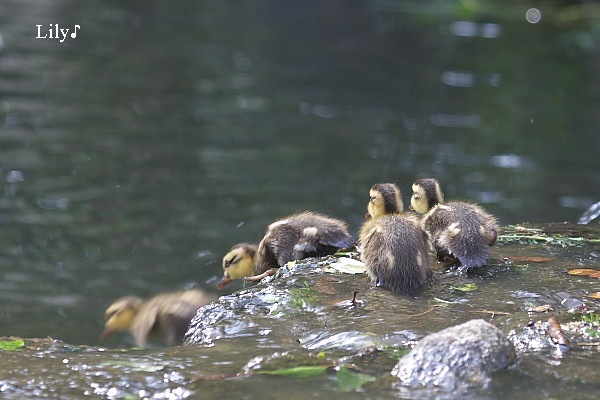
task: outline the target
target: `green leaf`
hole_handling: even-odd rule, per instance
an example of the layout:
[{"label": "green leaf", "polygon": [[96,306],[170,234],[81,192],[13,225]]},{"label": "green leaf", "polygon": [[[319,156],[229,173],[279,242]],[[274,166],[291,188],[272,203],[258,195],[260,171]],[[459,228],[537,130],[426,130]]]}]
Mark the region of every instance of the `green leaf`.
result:
[{"label": "green leaf", "polygon": [[464,292],[468,292],[472,291],[477,290],[477,284],[475,283],[468,283],[461,287],[457,287],[453,286],[449,288],[455,290],[456,290]]},{"label": "green leaf", "polygon": [[301,366],[271,371],[267,371],[261,370],[256,373],[264,374],[286,376],[296,378],[307,378],[319,375],[325,373],[330,366]]},{"label": "green leaf", "polygon": [[365,374],[354,372],[347,368],[342,366],[336,374],[336,379],[338,384],[338,388],[342,391],[347,392],[361,387],[365,383],[370,382],[376,380],[376,378],[372,376]]},{"label": "green leaf", "polygon": [[600,337],[600,332],[597,331],[593,329],[589,328],[588,327],[585,331],[585,332],[588,336],[595,337]]},{"label": "green leaf", "polygon": [[336,262],[331,264],[330,266],[338,271],[343,273],[354,274],[360,274],[366,272],[366,268],[364,263],[360,261],[351,258],[345,257],[341,257]]},{"label": "green leaf", "polygon": [[411,349],[406,347],[402,347],[386,346],[385,350],[389,357],[395,360],[398,360],[407,354],[411,351]]},{"label": "green leaf", "polygon": [[24,341],[22,340],[13,340],[11,341],[0,341],[0,349],[4,350],[13,351],[24,347],[25,345]]}]

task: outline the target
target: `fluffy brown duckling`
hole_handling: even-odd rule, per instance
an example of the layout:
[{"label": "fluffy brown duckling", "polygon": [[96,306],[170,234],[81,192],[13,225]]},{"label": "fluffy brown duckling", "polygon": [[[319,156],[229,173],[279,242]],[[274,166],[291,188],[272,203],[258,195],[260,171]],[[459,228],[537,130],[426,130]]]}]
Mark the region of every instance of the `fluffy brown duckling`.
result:
[{"label": "fluffy brown duckling", "polygon": [[442,192],[438,180],[431,178],[417,179],[412,186],[411,208],[423,215],[422,222],[423,227],[428,234],[433,248],[436,252],[438,261],[444,261],[448,259],[456,259],[460,263],[459,270],[463,271],[469,268],[482,266],[489,259],[489,248],[495,244],[499,228],[495,217],[489,214],[481,207],[474,204],[462,202],[452,202],[444,203]]},{"label": "fluffy brown duckling", "polygon": [[427,237],[417,218],[402,213],[403,209],[400,191],[396,185],[391,183],[375,184],[370,191],[370,199],[367,209],[367,220],[360,229],[360,235],[359,243],[362,248],[361,259],[365,264],[368,276],[377,286],[381,286],[401,295],[411,295],[426,283],[428,275],[428,248]]},{"label": "fluffy brown duckling", "polygon": [[224,257],[222,263],[224,274],[222,281],[217,285],[217,289],[221,289],[235,279],[243,279],[247,281],[255,281],[272,274],[280,267],[290,261],[303,259],[309,257],[318,257],[333,254],[340,248],[346,248],[354,246],[354,240],[348,232],[345,222],[316,213],[310,212],[304,212],[281,219],[270,224],[265,235],[258,246],[246,243],[241,243],[232,247]]},{"label": "fluffy brown duckling", "polygon": [[168,346],[172,346],[181,344],[190,322],[195,314],[197,309],[213,300],[210,296],[199,290],[191,289],[172,293],[160,294],[146,301],[134,296],[126,296],[118,299],[111,304],[105,312],[105,329],[101,334],[101,340],[116,331],[129,331],[134,339],[137,346],[145,348],[147,337],[162,336]]}]

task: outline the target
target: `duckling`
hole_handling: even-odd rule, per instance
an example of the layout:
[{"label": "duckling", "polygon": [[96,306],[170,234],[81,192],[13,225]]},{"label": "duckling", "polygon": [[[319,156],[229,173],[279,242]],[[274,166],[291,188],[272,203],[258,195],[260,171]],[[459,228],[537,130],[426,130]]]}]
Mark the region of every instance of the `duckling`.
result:
[{"label": "duckling", "polygon": [[191,289],[176,292],[157,295],[149,300],[145,301],[135,296],[125,296],[114,301],[105,312],[105,329],[100,336],[102,340],[116,331],[129,331],[133,337],[137,346],[146,347],[146,339],[150,336],[162,336],[168,346],[172,346],[181,344],[189,324],[197,309],[213,300],[210,296],[199,290]]},{"label": "duckling", "polygon": [[365,216],[367,219],[372,218],[377,218],[383,215],[390,214],[397,214],[402,212],[404,207],[400,190],[395,183],[380,183],[372,186],[369,192],[370,200],[367,207],[367,213]]},{"label": "duckling", "polygon": [[499,228],[496,218],[489,214],[481,207],[474,204],[462,202],[454,202],[444,203],[443,195],[438,180],[430,178],[416,180],[412,186],[411,208],[423,215],[422,220],[423,227],[429,236],[432,247],[437,254],[438,261],[445,261],[449,259],[456,259],[460,263],[458,271],[463,271],[469,268],[482,266],[489,259],[489,248],[496,243]]},{"label": "duckling", "polygon": [[217,289],[221,289],[233,280],[242,278],[246,281],[256,281],[276,272],[278,268],[293,260],[298,260],[310,257],[319,257],[335,253],[338,249],[351,247],[355,244],[352,237],[348,232],[345,222],[313,212],[303,212],[276,221],[269,225],[265,235],[258,246],[242,243],[233,246],[224,257],[222,263],[224,274],[222,281],[217,285]]},{"label": "duckling", "polygon": [[428,275],[428,251],[427,236],[417,218],[404,214],[400,191],[394,183],[375,184],[370,191],[370,200],[367,207],[367,220],[360,229],[359,243],[362,248],[361,259],[365,264],[368,276],[377,286],[381,286],[401,295],[411,295],[426,283]]}]

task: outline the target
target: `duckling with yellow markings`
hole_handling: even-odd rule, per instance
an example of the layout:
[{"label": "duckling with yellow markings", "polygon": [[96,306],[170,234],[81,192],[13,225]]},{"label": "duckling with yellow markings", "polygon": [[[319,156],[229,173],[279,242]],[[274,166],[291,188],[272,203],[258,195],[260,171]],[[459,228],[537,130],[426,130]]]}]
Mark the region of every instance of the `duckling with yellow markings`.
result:
[{"label": "duckling with yellow markings", "polygon": [[428,248],[427,237],[417,218],[403,213],[403,205],[399,188],[393,183],[374,184],[370,191],[370,200],[367,207],[367,221],[361,226],[359,243],[362,249],[361,258],[365,264],[368,275],[373,283],[402,295],[411,295],[426,283],[428,275]]},{"label": "duckling with yellow markings", "polygon": [[223,258],[222,265],[224,276],[221,282],[217,285],[217,289],[221,289],[235,279],[243,279],[247,281],[256,281],[276,272],[278,268],[290,261],[303,259],[309,257],[318,257],[333,254],[340,248],[348,248],[354,246],[354,240],[348,232],[346,223],[340,220],[312,212],[303,212],[276,221],[270,224],[265,235],[258,246],[246,243],[241,243],[233,246]]},{"label": "duckling with yellow markings", "polygon": [[481,207],[475,204],[460,202],[454,202],[444,203],[443,195],[438,181],[433,178],[417,179],[412,186],[411,208],[423,215],[422,220],[423,227],[429,236],[432,247],[437,254],[437,261],[456,260],[460,263],[458,271],[464,271],[473,267],[479,267],[488,261],[489,255],[489,248],[496,243],[499,228],[495,217],[489,214]]},{"label": "duckling with yellow markings", "polygon": [[210,296],[197,289],[191,289],[172,293],[160,294],[147,301],[135,296],[125,296],[114,301],[107,309],[105,313],[105,329],[99,338],[103,339],[116,331],[129,331],[133,337],[137,346],[145,348],[147,339],[154,336],[161,336],[169,346],[181,344],[190,322],[195,314],[197,309],[213,300]]},{"label": "duckling with yellow markings", "polygon": [[404,207],[400,190],[396,184],[390,183],[379,183],[372,186],[369,192],[369,202],[367,208],[368,213],[364,216],[368,219],[371,218],[377,218],[386,215],[398,214],[402,212]]}]

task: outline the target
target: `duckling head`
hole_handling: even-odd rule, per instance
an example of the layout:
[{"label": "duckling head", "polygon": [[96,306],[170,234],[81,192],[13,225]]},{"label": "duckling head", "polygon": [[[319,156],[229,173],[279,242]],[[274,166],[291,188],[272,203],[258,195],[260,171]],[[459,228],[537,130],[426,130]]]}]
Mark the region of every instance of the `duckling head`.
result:
[{"label": "duckling head", "polygon": [[131,328],[133,321],[137,314],[143,302],[140,298],[133,296],[127,296],[118,299],[109,306],[105,312],[105,330],[101,333],[100,338],[103,339],[116,331],[127,331]]},{"label": "duckling head", "polygon": [[400,190],[395,183],[380,183],[372,186],[369,193],[370,199],[367,208],[368,212],[365,217],[374,219],[387,214],[397,214],[402,212],[404,207],[403,204]]},{"label": "duckling head", "polygon": [[241,279],[247,276],[251,276],[254,263],[257,252],[257,246],[246,243],[241,243],[232,247],[229,251],[223,258],[222,263],[222,267],[224,271],[224,275],[222,281],[217,285],[217,289],[221,289],[235,279]]},{"label": "duckling head", "polygon": [[410,208],[416,211],[420,214],[424,214],[426,213],[437,204],[442,204],[444,200],[439,182],[433,178],[425,178],[423,179],[419,179],[414,182],[412,186],[413,193],[411,197],[411,204]]}]

